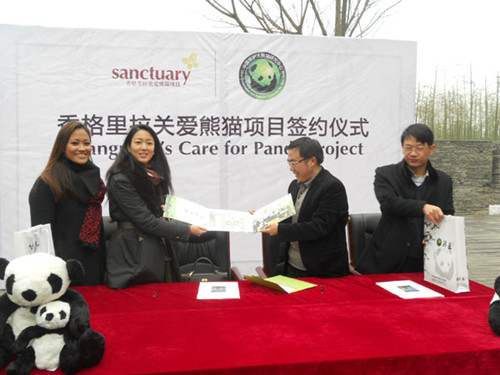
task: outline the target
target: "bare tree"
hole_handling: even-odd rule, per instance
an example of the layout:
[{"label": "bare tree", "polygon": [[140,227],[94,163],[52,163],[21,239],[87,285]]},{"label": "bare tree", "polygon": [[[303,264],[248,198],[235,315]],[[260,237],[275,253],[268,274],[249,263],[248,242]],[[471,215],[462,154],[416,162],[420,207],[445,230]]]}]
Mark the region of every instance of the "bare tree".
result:
[{"label": "bare tree", "polygon": [[251,30],[260,32],[289,34],[360,37],[365,36],[396,6],[403,0],[329,0],[321,0],[322,6],[320,6],[320,0],[207,0],[205,1],[223,16],[219,21],[230,27],[239,27],[242,31],[247,33]]}]

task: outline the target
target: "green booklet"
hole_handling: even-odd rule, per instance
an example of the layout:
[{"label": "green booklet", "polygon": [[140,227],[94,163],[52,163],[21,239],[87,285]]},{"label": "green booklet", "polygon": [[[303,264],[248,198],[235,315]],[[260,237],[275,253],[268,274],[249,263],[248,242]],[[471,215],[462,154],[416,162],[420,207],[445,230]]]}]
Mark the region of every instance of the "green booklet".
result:
[{"label": "green booklet", "polygon": [[264,279],[258,276],[254,276],[244,275],[244,278],[253,282],[260,285],[265,286],[269,288],[288,293],[292,293],[303,290],[318,286],[315,284],[300,280],[281,275],[275,276],[268,278]]}]

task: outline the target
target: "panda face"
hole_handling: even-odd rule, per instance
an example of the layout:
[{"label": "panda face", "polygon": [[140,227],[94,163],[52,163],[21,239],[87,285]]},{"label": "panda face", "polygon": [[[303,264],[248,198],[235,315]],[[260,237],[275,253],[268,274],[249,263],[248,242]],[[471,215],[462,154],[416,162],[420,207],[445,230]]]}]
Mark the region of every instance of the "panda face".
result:
[{"label": "panda face", "polygon": [[71,308],[69,303],[57,300],[58,301],[53,301],[40,306],[38,309],[36,316],[36,321],[38,326],[48,329],[56,329],[65,327],[69,321]]},{"label": "panda face", "polygon": [[436,268],[436,272],[441,276],[449,280],[453,277],[454,271],[453,255],[451,249],[443,247],[439,247],[434,254]]},{"label": "panda face", "polygon": [[257,59],[249,66],[247,72],[250,79],[250,83],[252,88],[258,92],[264,93],[267,92],[271,92],[275,88],[277,84],[276,67],[272,62],[265,59]]},{"label": "panda face", "polygon": [[36,253],[29,255],[17,258],[10,262],[5,269],[5,284],[7,294],[10,300],[20,306],[26,307],[37,306],[57,299],[65,293],[71,281],[68,275],[65,261],[60,258],[44,253]]}]

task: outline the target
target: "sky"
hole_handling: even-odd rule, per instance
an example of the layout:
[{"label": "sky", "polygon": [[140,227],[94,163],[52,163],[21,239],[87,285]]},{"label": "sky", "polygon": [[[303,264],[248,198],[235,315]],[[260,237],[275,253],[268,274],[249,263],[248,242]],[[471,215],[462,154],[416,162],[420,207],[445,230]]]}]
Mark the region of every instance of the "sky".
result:
[{"label": "sky", "polygon": [[[500,34],[500,0],[403,0],[369,38],[417,41],[417,84],[432,84],[436,73],[439,80],[449,82],[455,79],[468,78],[471,70],[473,80],[483,86],[486,79],[490,84],[494,82],[500,70],[500,49],[497,44]],[[219,16],[204,0],[89,0],[83,1],[67,0],[0,0],[0,24],[27,25],[54,27],[120,29],[137,30],[158,30],[224,32],[241,32],[237,28],[230,29],[213,20]],[[321,2],[334,0],[317,0]]]},{"label": "sky", "polygon": [[500,49],[498,45],[500,34],[500,24],[498,20],[500,13],[500,0],[404,0],[388,19],[387,18],[374,37],[392,39],[413,40],[418,42],[417,75],[417,81],[433,82],[436,70],[441,80],[444,76],[447,81],[455,77],[469,76],[471,69],[473,78],[478,83],[484,85],[484,78],[493,83],[500,72]]}]

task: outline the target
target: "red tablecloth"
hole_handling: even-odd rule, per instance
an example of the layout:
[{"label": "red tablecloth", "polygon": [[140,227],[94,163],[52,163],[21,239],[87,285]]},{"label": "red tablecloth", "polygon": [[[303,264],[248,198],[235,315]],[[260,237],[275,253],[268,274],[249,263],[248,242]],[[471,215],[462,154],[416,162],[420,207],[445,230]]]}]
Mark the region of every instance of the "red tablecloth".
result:
[{"label": "red tablecloth", "polygon": [[[318,287],[291,294],[282,293],[245,281],[239,281],[241,299],[235,300],[196,300],[199,283],[148,284],[123,290],[111,290],[106,287],[75,287],[86,299],[91,311],[91,326],[106,337],[106,353],[101,363],[94,368],[82,370],[81,374],[285,374],[492,374],[500,372],[500,339],[489,328],[487,316],[493,290],[471,281],[471,293],[455,294],[423,281],[422,273],[351,276],[338,279],[304,279],[323,287],[323,294]],[[406,280],[414,281],[444,294],[445,298],[403,300],[374,284],[379,281]]]}]

